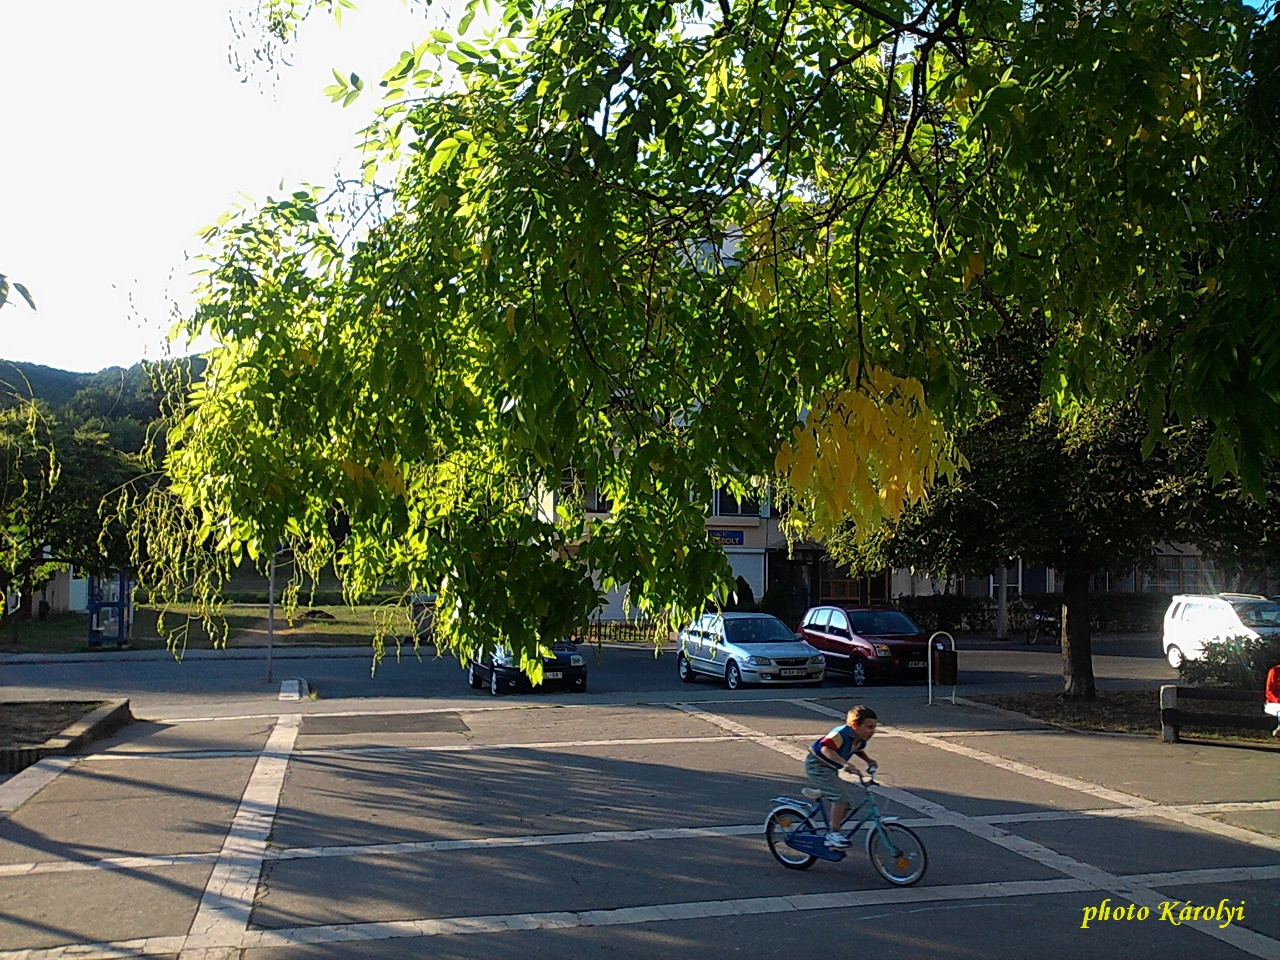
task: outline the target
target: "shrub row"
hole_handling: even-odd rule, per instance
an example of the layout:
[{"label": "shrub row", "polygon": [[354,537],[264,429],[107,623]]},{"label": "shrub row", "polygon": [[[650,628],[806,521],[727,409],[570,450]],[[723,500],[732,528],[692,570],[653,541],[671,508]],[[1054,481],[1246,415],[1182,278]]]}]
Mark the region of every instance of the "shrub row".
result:
[{"label": "shrub row", "polygon": [[[994,633],[996,626],[996,604],[994,598],[944,594],[927,596],[903,596],[895,603],[926,631],[971,632]],[[1121,633],[1139,633],[1158,632],[1170,598],[1168,594],[1145,593],[1091,592],[1091,629],[1096,632]],[[1036,610],[1058,612],[1063,599],[1060,593],[1032,598],[1019,598],[1010,602],[1008,612],[1009,630],[1014,633],[1025,632],[1030,626]]]},{"label": "shrub row", "polygon": [[1181,679],[1188,684],[1240,689],[1264,691],[1268,669],[1280,663],[1280,637],[1250,638],[1238,637],[1205,644],[1204,653],[1197,660],[1185,660],[1179,670]]}]

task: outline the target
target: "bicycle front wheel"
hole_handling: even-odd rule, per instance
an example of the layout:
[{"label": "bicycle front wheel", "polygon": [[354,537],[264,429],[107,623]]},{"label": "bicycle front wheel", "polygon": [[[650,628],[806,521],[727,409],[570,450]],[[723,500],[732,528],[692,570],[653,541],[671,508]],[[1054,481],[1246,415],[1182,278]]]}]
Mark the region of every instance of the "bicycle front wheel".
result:
[{"label": "bicycle front wheel", "polygon": [[805,814],[793,808],[784,807],[773,811],[766,822],[765,830],[766,838],[770,851],[778,862],[789,869],[802,870],[809,868],[816,862],[818,857],[787,846],[786,837],[798,830],[813,830],[813,824]]},{"label": "bicycle front wheel", "polygon": [[890,883],[899,886],[909,886],[918,882],[923,876],[927,867],[927,854],[923,843],[914,831],[898,823],[882,823],[872,828],[868,850],[872,864],[880,875]]}]

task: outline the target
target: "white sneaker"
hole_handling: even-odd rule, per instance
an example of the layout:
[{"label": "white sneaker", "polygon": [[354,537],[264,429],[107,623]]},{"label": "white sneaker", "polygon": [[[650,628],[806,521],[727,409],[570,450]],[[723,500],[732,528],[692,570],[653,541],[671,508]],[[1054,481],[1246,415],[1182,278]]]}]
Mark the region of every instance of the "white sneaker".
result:
[{"label": "white sneaker", "polygon": [[847,837],[840,833],[836,832],[828,832],[825,837],[825,843],[828,847],[836,849],[845,849],[851,847],[851,842]]}]

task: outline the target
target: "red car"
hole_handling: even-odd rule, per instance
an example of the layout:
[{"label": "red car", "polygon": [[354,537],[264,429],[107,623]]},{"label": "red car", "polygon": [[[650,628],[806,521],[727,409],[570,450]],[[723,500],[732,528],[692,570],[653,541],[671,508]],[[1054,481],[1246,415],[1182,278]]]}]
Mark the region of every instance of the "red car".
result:
[{"label": "red car", "polygon": [[810,609],[803,618],[797,637],[822,651],[825,656],[828,670],[849,673],[855,685],[862,686],[873,680],[925,679],[927,675],[927,635],[904,612],[886,607],[858,607],[819,606]]}]

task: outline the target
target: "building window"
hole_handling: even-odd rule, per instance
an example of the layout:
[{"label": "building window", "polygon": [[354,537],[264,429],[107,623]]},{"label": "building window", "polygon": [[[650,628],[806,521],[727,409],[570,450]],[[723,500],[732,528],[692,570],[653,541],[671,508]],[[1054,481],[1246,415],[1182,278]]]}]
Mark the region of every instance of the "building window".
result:
[{"label": "building window", "polygon": [[612,501],[603,495],[597,487],[591,486],[584,488],[583,494],[584,510],[589,513],[612,513]]},{"label": "building window", "polygon": [[736,498],[727,488],[721,488],[716,493],[714,507],[714,515],[721,516],[759,517],[761,514],[759,501],[748,497]]},{"label": "building window", "polygon": [[580,476],[571,470],[566,470],[562,478],[561,495],[565,497],[581,497],[584,511],[588,513],[611,513],[613,505],[611,500],[602,494],[598,487],[585,484]]},{"label": "building window", "polygon": [[1213,561],[1199,556],[1169,555],[1156,555],[1154,576],[1148,581],[1147,590],[1174,593],[1217,593],[1217,573]]}]

